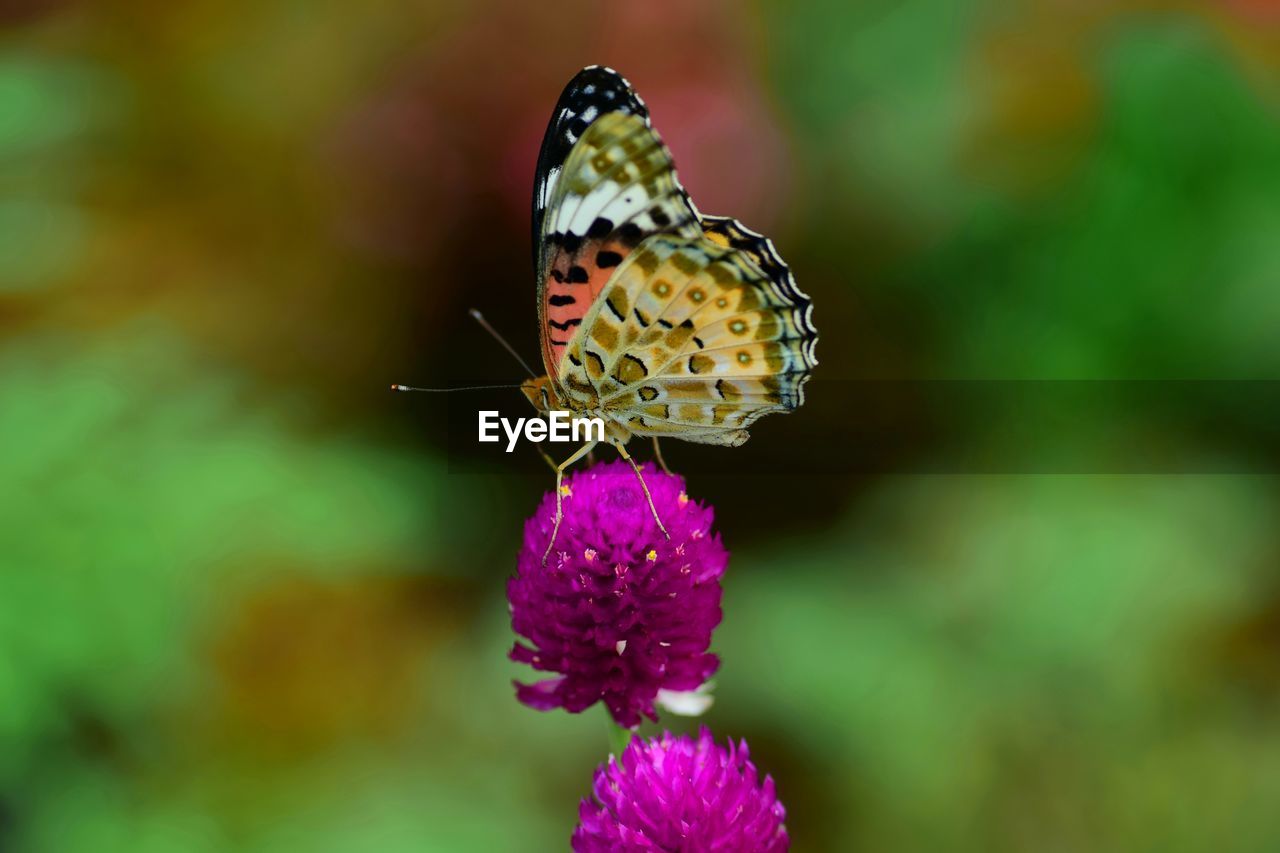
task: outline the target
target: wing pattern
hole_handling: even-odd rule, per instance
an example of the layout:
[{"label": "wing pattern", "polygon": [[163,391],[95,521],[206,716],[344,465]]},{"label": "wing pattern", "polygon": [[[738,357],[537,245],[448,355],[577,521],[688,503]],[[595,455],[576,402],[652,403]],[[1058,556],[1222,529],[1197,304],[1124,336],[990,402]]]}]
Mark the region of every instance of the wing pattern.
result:
[{"label": "wing pattern", "polygon": [[793,410],[803,403],[803,386],[816,362],[811,304],[767,241],[732,220],[715,218],[704,236],[657,235],[647,239],[618,269],[567,348],[560,370],[563,387],[575,407],[604,410],[634,433],[644,435],[676,435],[688,441],[735,445],[747,440],[746,428],[767,413]]},{"label": "wing pattern", "polygon": [[539,314],[544,365],[554,381],[566,347],[589,308],[622,261],[644,240],[655,233],[699,234],[698,216],[676,176],[669,152],[649,123],[647,110],[625,79],[612,70],[596,66],[582,70],[567,86],[552,117],[540,154],[534,195],[535,264],[539,285]]}]

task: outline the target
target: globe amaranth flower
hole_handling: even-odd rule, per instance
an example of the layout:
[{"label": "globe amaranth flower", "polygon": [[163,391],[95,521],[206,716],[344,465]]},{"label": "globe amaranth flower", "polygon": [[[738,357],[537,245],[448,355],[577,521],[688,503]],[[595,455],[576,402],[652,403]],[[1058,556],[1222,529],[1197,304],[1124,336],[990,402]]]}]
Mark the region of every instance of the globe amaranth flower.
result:
[{"label": "globe amaranth flower", "polygon": [[629,465],[621,461],[596,465],[568,477],[562,490],[562,522],[545,566],[542,559],[555,522],[555,493],[548,494],[526,526],[516,574],[507,584],[514,631],[529,642],[516,642],[510,658],[556,676],[533,684],[516,683],[518,700],[541,711],[559,707],[577,713],[602,700],[620,726],[635,727],[644,715],[656,720],[655,701],[699,689],[719,666],[717,657],[707,652],[713,630],[721,621],[721,578],[729,556],[712,528],[713,510],[686,497],[683,480],[646,464],[642,472],[657,511],[671,538],[665,538],[655,521],[637,476]]},{"label": "globe amaranth flower", "polygon": [[592,798],[584,799],[580,807],[580,822],[572,837],[572,848],[579,853],[603,853],[607,851],[681,851],[699,853],[706,851],[786,851],[789,847],[784,806],[777,800],[773,779],[767,776],[761,781],[744,742],[719,746],[704,726],[696,739],[667,732],[652,740],[633,739],[619,762],[612,757],[595,772]]}]

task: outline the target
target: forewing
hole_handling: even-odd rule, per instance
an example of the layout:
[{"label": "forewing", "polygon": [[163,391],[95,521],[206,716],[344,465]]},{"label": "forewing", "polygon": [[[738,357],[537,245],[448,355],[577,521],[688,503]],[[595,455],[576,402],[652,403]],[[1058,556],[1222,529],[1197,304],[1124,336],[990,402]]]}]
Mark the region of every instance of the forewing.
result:
[{"label": "forewing", "polygon": [[557,105],[542,145],[535,182],[533,223],[541,342],[545,368],[552,379],[558,379],[558,368],[568,344],[592,304],[624,259],[644,240],[657,232],[695,236],[701,232],[697,214],[677,179],[668,149],[650,126],[646,107],[623,77],[610,69],[596,66],[584,69],[568,84]]},{"label": "forewing", "polygon": [[794,410],[803,403],[803,385],[816,362],[814,351],[817,338],[810,300],[799,288],[768,240],[729,219],[706,218],[706,232],[693,239],[674,234],[650,237],[624,262],[583,321],[583,327],[568,346],[560,370],[569,389],[598,396],[599,405],[638,434],[670,435],[707,443],[738,444],[747,439],[746,428],[764,414]]}]

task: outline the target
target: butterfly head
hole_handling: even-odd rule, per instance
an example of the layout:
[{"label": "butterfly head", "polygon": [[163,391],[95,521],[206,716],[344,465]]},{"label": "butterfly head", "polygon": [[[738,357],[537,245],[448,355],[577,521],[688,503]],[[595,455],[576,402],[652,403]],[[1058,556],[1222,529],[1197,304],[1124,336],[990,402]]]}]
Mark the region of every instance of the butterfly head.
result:
[{"label": "butterfly head", "polygon": [[522,392],[538,411],[550,411],[561,407],[549,376],[545,375],[540,377],[525,380],[520,387]]}]

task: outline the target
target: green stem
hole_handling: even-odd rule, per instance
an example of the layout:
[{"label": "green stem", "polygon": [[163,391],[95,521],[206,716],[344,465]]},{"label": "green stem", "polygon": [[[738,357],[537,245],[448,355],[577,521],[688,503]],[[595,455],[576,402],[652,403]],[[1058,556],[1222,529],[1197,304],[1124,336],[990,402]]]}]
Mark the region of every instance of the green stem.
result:
[{"label": "green stem", "polygon": [[620,760],[623,752],[632,739],[633,732],[616,724],[606,709],[606,720],[608,741],[610,753]]}]

